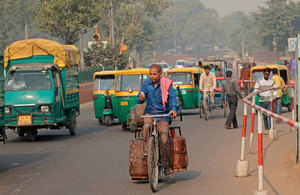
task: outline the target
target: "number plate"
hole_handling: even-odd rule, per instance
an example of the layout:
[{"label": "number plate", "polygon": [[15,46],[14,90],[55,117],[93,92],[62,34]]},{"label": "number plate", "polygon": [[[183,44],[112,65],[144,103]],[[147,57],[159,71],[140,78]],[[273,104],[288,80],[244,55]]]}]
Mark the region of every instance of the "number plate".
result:
[{"label": "number plate", "polygon": [[31,115],[19,115],[18,118],[18,125],[28,125],[32,124],[31,117]]},{"label": "number plate", "polygon": [[127,106],[128,104],[128,102],[121,102],[121,106]]}]

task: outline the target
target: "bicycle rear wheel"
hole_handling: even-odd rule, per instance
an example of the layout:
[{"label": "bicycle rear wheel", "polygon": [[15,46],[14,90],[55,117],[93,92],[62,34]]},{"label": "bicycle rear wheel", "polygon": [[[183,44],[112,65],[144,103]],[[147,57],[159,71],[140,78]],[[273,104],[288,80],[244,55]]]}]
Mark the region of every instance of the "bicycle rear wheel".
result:
[{"label": "bicycle rear wheel", "polygon": [[158,147],[157,138],[156,138],[153,136],[151,136],[149,140],[148,147],[148,176],[150,185],[152,192],[156,192],[157,191],[159,176],[158,156],[159,155],[158,151]]}]

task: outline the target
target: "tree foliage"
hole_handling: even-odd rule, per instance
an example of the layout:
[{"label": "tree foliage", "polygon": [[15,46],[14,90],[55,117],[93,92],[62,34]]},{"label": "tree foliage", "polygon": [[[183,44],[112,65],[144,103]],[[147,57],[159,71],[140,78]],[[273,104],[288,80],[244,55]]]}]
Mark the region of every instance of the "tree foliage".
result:
[{"label": "tree foliage", "polygon": [[66,44],[73,44],[77,42],[79,38],[78,36],[80,32],[85,33],[87,28],[93,27],[99,20],[98,9],[99,6],[94,1],[86,0],[41,0],[38,6],[38,10],[36,14],[36,18],[38,22],[39,29],[43,32],[50,32],[51,36],[58,37],[62,38]]},{"label": "tree foliage", "polygon": [[120,54],[120,45],[115,45],[114,47],[111,43],[105,46],[101,43],[98,44],[93,44],[85,53],[85,62],[87,66],[99,66],[110,67],[118,69],[122,69],[126,66],[128,59],[128,58],[127,54]]},{"label": "tree foliage", "polygon": [[258,12],[254,13],[254,17],[256,25],[259,31],[258,37],[262,44],[267,46],[271,50],[275,50],[284,52],[287,46],[287,39],[296,35],[296,34],[300,29],[300,13],[299,11],[300,7],[300,3],[291,2],[290,4],[287,4],[285,0],[269,0],[265,3],[267,7],[260,7]]}]

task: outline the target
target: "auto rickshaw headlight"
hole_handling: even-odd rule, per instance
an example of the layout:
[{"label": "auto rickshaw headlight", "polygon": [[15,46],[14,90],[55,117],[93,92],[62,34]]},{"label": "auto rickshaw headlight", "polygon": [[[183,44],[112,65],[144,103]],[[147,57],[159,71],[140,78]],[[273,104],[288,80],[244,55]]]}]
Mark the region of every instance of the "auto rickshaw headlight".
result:
[{"label": "auto rickshaw headlight", "polygon": [[11,113],[11,109],[9,107],[5,107],[5,114],[10,114]]},{"label": "auto rickshaw headlight", "polygon": [[41,106],[40,108],[41,112],[49,112],[50,111],[49,106]]},{"label": "auto rickshaw headlight", "polygon": [[130,93],[134,92],[133,91],[132,87],[131,89],[130,87],[128,91],[130,92],[128,93]]}]

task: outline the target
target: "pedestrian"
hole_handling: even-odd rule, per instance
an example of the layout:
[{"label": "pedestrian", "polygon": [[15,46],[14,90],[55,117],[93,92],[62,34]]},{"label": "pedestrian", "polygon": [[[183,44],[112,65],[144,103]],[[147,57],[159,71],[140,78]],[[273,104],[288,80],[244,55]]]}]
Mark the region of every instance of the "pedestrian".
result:
[{"label": "pedestrian", "polygon": [[[200,79],[200,85],[199,87],[200,91],[206,90],[210,90],[210,100],[212,104],[212,107],[215,107],[214,99],[216,84],[216,78],[214,73],[210,72],[210,68],[209,66],[205,66],[204,69],[204,73],[201,74]],[[204,98],[206,98],[207,93],[203,93]]]},{"label": "pedestrian", "polygon": [[[225,128],[227,129],[238,128],[238,125],[236,117],[236,112],[238,105],[238,95],[242,100],[242,95],[237,82],[232,76],[232,70],[231,72],[230,70],[226,72],[226,75],[227,79],[223,82],[222,93],[222,98],[223,106],[227,106],[225,105],[228,103],[230,111],[230,112],[225,123]],[[225,96],[226,94],[226,99],[227,103],[225,101]],[[231,127],[231,122],[234,125],[232,126]]]},{"label": "pedestrian", "polygon": [[[147,100],[146,108],[143,114],[148,115],[165,114],[172,113],[172,118],[176,118],[176,113],[178,109],[177,104],[176,94],[172,86],[172,81],[162,76],[162,69],[160,65],[156,64],[152,64],[149,69],[149,79],[145,80],[138,95],[137,103],[140,104],[144,103]],[[160,139],[160,152],[162,167],[164,168],[164,172],[167,177],[172,177],[173,173],[170,167],[169,161],[170,159],[170,147],[168,141],[169,123],[172,119],[169,117],[164,117],[159,119],[157,125],[159,133]],[[146,157],[148,153],[148,143],[151,126],[153,119],[149,118],[145,118],[144,121],[143,135],[144,137],[144,156]]]},{"label": "pedestrian", "polygon": [[[269,79],[269,76],[271,71],[269,68],[265,68],[263,74],[264,74],[263,78],[259,79],[256,83],[255,85],[254,92],[264,89],[275,87],[276,87],[276,84],[274,80],[273,79]],[[265,109],[270,111],[270,104],[272,92],[273,92],[273,97],[276,97],[277,95],[277,90],[270,90],[263,92],[259,93],[259,102],[261,107]],[[271,127],[271,118],[264,114],[263,113],[264,125],[265,128],[264,135],[267,135]]]},{"label": "pedestrian", "polygon": [[[282,109],[282,95],[283,93],[286,94],[286,89],[278,89],[277,91],[277,95],[275,99],[274,100],[274,110],[276,114],[281,115]],[[273,74],[272,78],[275,82],[277,87],[281,87],[285,86],[285,82],[284,82],[283,78],[278,75],[278,70],[279,69],[275,68],[271,70]],[[276,123],[280,123],[280,121],[278,120],[276,120]]]},{"label": "pedestrian", "polygon": [[214,68],[213,64],[210,64],[209,68],[210,66],[210,72],[214,73],[215,74],[216,74],[216,70]]},{"label": "pedestrian", "polygon": [[242,69],[241,70],[241,78],[243,85],[244,92],[246,96],[249,94],[250,90],[250,70],[249,66],[251,65],[248,64],[244,64]]}]

